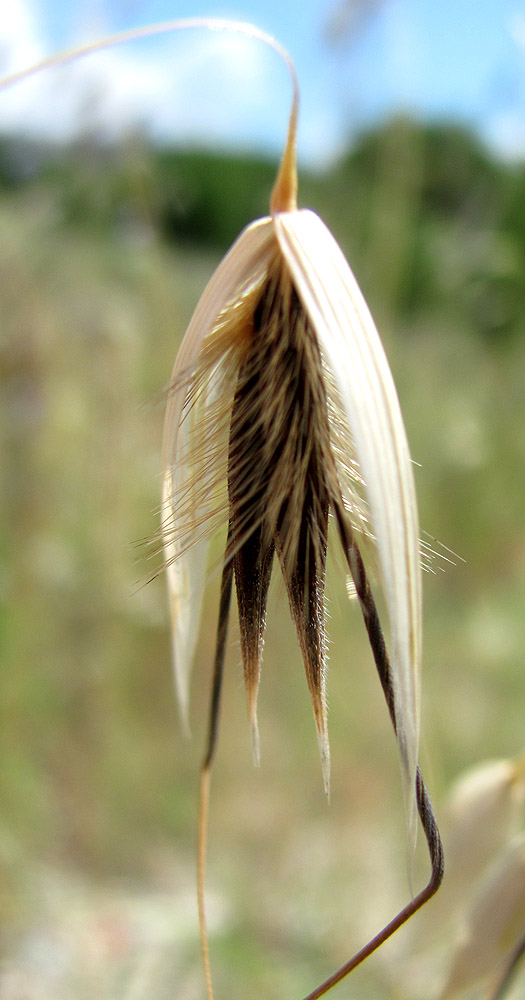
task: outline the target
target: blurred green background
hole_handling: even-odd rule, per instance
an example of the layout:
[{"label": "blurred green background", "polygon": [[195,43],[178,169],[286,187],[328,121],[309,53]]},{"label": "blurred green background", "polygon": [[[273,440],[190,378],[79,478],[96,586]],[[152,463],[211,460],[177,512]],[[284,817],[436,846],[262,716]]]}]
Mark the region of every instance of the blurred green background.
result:
[{"label": "blurred green background", "polygon": [[[207,279],[242,226],[266,213],[276,165],[263,160],[151,150],[136,135],[117,147],[99,146],[91,136],[60,152],[6,139],[0,144],[0,405],[1,409],[0,628],[0,962],[2,998],[83,997],[194,1000],[203,995],[193,884],[198,772],[203,746],[217,606],[217,578],[212,573],[192,689],[192,740],[184,738],[173,696],[165,596],[157,544],[163,402],[178,344]],[[422,764],[437,810],[453,777],[479,759],[517,755],[523,747],[525,364],[525,172],[490,158],[474,137],[454,126],[423,127],[401,117],[365,135],[331,173],[300,177],[300,203],[318,211],[340,242],[372,307],[394,373],[414,458],[422,528],[462,557],[426,576]],[[306,682],[277,570],[270,602],[260,703],[262,768],[252,766],[234,611],[218,759],[212,787],[208,884],[211,949],[217,997],[302,997],[373,934],[408,898],[402,801],[396,750],[357,608],[346,597],[341,559],[334,553],[329,579],[329,698],[333,769],[331,804],[325,802]],[[332,994],[362,1000],[406,997],[396,967],[397,941]],[[422,843],[415,876],[418,886],[427,873]]]}]

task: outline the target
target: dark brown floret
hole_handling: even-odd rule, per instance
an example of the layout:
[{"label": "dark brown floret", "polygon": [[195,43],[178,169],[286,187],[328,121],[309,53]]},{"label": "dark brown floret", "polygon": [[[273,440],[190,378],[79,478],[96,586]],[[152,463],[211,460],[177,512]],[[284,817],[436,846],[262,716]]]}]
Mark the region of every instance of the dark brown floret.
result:
[{"label": "dark brown floret", "polygon": [[243,662],[249,706],[254,714],[262,651],[267,597],[274,553],[278,555],[301,648],[318,728],[325,731],[324,677],[325,665],[324,595],[328,518],[331,497],[329,475],[332,466],[328,413],[321,358],[316,338],[289,278],[280,264],[266,281],[254,311],[252,342],[239,371],[231,418],[228,463],[228,485],[230,509],[230,537],[238,601]]}]

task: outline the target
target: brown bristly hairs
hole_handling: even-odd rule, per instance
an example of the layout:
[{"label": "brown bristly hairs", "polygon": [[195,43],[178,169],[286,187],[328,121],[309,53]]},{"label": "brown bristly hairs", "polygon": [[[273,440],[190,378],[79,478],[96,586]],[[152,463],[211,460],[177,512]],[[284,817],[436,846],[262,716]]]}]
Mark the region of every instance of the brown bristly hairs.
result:
[{"label": "brown bristly hairs", "polygon": [[[256,710],[269,585],[274,560],[280,564],[303,659],[313,707],[326,792],[329,788],[329,751],[326,708],[325,577],[329,518],[333,521],[358,600],[399,748],[403,775],[410,852],[415,844],[416,814],[420,816],[432,864],[429,882],[380,933],[304,999],[321,998],[384,942],[437,891],[443,876],[443,854],[438,830],[417,761],[418,751],[421,638],[421,553],[412,466],[398,400],[379,336],[352,272],[331,234],[314,213],[297,209],[296,141],[299,87],[291,58],[274,39],[250,25],[201,18],[167,22],[129,31],[50,58],[1,82],[3,86],[107,47],[170,31],[200,28],[241,32],[266,44],[279,54],[291,73],[293,96],[286,146],[270,203],[270,215],[246,228],[212,276],[189,325],[175,363],[165,418],[162,532],[169,589],[176,685],[183,716],[187,718],[190,669],[195,650],[207,565],[209,537],[223,524],[227,524],[206,749],[201,770],[198,864],[199,921],[208,1000],[213,1000],[204,900],[207,824],[210,777],[218,740],[221,693],[231,599],[235,583],[239,616],[242,660],[255,757],[259,755]],[[391,656],[387,651],[365,564],[377,569],[388,612]]]}]

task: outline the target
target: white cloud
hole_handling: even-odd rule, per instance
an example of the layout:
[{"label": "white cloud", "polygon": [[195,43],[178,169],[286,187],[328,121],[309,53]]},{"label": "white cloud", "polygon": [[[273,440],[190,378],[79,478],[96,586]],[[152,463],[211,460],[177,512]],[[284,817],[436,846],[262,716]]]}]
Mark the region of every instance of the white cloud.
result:
[{"label": "white cloud", "polygon": [[511,37],[520,49],[521,48],[525,53],[525,16],[521,10],[517,9],[512,11],[508,21],[508,29]]},{"label": "white cloud", "polygon": [[[43,40],[38,31],[36,16],[29,0],[11,0],[8,15],[0,19],[0,78],[40,60],[44,54]],[[4,131],[15,127],[18,120],[25,115],[37,91],[34,81],[19,88],[13,87],[0,95],[0,128]]]},{"label": "white cloud", "polygon": [[488,121],[484,132],[491,147],[495,150],[497,154],[510,162],[522,161],[525,157],[525,114],[523,108],[516,106],[494,116]]},{"label": "white cloud", "polygon": [[8,12],[4,10],[4,15],[0,20],[0,77],[17,69],[31,64],[43,56],[43,43],[38,31],[35,13],[29,0],[10,0]]}]

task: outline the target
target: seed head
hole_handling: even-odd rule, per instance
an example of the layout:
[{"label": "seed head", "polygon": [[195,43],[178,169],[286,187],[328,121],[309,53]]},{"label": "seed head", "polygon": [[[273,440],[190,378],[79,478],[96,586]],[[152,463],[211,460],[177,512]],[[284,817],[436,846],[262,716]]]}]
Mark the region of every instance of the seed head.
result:
[{"label": "seed head", "polygon": [[270,578],[274,562],[278,562],[285,581],[313,705],[326,787],[329,780],[329,755],[326,716],[326,659],[324,589],[329,517],[333,517],[363,606],[364,592],[359,539],[368,563],[377,567],[389,614],[393,689],[391,706],[401,752],[411,828],[415,819],[414,791],[419,721],[419,678],[421,639],[421,601],[419,533],[411,462],[401,413],[390,370],[375,326],[352,272],[334,238],[316,214],[296,208],[295,136],[296,107],[294,103],[285,153],[272,198],[272,214],[248,226],[219,265],[196,308],[175,363],[165,422],[164,443],[163,533],[169,585],[176,683],[183,714],[187,718],[190,670],[197,639],[210,536],[226,521],[229,530],[224,560],[232,561],[239,613],[242,657],[249,713],[257,747],[256,708]]}]

